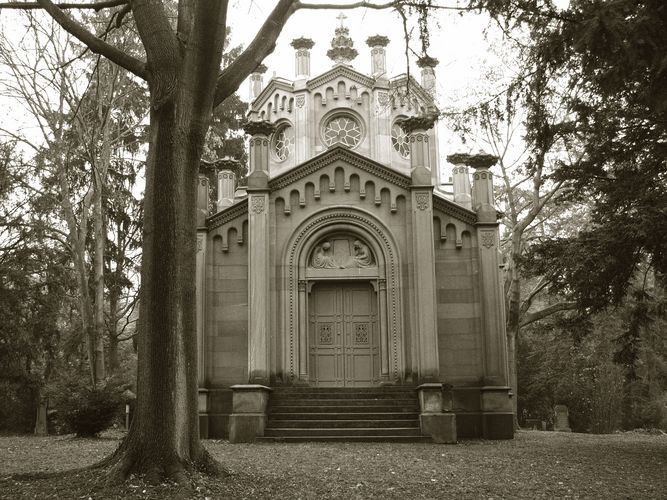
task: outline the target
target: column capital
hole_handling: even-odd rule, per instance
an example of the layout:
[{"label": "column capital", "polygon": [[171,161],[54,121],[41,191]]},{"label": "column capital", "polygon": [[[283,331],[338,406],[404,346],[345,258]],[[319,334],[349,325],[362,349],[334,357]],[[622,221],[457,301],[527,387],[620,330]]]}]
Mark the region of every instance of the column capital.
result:
[{"label": "column capital", "polygon": [[410,135],[416,132],[425,132],[433,127],[438,118],[438,113],[428,113],[422,115],[411,117],[401,121],[398,125],[409,135]]},{"label": "column capital", "polygon": [[258,136],[269,136],[274,132],[276,127],[275,124],[265,120],[261,120],[257,121],[251,121],[245,122],[242,126],[245,132],[253,137]]}]

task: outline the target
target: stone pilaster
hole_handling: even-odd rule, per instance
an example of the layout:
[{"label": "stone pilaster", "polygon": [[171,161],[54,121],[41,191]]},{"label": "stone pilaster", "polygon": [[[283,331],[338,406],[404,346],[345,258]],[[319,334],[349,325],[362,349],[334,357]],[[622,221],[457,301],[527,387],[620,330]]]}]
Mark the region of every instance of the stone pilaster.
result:
[{"label": "stone pilaster", "polygon": [[250,157],[248,183],[248,237],[249,241],[248,258],[248,283],[249,287],[248,308],[248,371],[249,381],[255,383],[269,383],[269,353],[268,349],[270,317],[269,288],[270,284],[269,247],[270,238],[269,227],[269,192],[268,183],[269,135],[276,129],[272,123],[260,122],[248,122],[244,127],[246,133],[251,134],[250,145]]},{"label": "stone pilaster", "polygon": [[304,37],[292,40],[291,45],[295,50],[295,76],[296,80],[307,79],[310,75],[310,50],[314,45],[313,40]]},{"label": "stone pilaster", "polygon": [[469,155],[454,154],[447,156],[447,161],[454,164],[452,175],[454,201],[468,209],[472,209],[472,192],[469,171],[469,167],[464,162]]},{"label": "stone pilaster", "polygon": [[196,223],[198,228],[205,228],[206,224],[206,219],[209,214],[209,180],[207,176],[201,173],[198,175],[197,186],[196,209]]},{"label": "stone pilaster", "polygon": [[366,41],[367,45],[371,48],[371,75],[375,78],[386,78],[386,53],[385,48],[389,42],[389,38],[381,35],[376,35],[369,37]]},{"label": "stone pilaster", "polygon": [[199,387],[203,387],[206,382],[206,353],[205,330],[205,298],[205,284],[206,252],[207,242],[206,238],[207,230],[198,229],[197,233],[196,252],[196,267],[195,271],[196,287],[196,329],[197,337],[198,379]]},{"label": "stone pilaster", "polygon": [[219,170],[217,182],[218,181],[217,211],[220,211],[225,208],[232,205],[234,202],[234,196],[236,185],[236,176],[232,170]]},{"label": "stone pilaster", "polygon": [[251,103],[260,93],[263,89],[263,74],[266,72],[267,68],[265,65],[261,64],[250,74],[249,83],[250,81],[250,90],[249,95]]},{"label": "stone pilaster", "polygon": [[478,154],[469,156],[466,163],[475,169],[473,176],[473,208],[477,213],[477,236],[480,270],[479,274],[482,305],[483,331],[485,350],[485,380],[489,386],[508,386],[507,349],[505,333],[502,286],[499,271],[499,255],[498,244],[499,240],[497,214],[494,204],[493,183],[492,174],[489,169],[498,159],[491,155]]},{"label": "stone pilaster", "polygon": [[430,162],[428,129],[434,125],[436,116],[423,116],[408,119],[400,123],[408,135],[410,145],[411,171],[412,183],[411,187],[412,227],[413,232],[412,243],[412,282],[414,310],[414,330],[417,341],[418,365],[418,377],[421,382],[437,382],[439,375],[439,357],[438,352],[436,294],[432,196],[433,188]]},{"label": "stone pilaster", "polygon": [[427,92],[433,96],[435,96],[436,90],[436,81],[434,69],[440,61],[432,57],[426,55],[421,57],[417,60],[417,64],[421,69],[421,85]]}]

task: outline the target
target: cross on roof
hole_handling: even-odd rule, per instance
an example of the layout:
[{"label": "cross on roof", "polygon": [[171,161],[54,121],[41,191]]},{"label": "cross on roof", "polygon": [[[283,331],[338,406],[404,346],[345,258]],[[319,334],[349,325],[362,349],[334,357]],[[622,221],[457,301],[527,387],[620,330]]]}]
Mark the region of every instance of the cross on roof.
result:
[{"label": "cross on roof", "polygon": [[337,17],[340,21],[340,27],[344,27],[343,21],[347,18],[347,15],[346,17],[342,11]]}]

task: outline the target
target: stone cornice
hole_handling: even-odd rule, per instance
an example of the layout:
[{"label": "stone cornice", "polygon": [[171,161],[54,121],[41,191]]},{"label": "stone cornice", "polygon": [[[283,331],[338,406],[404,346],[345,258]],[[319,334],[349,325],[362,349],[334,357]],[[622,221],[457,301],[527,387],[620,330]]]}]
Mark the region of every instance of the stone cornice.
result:
[{"label": "stone cornice", "polygon": [[293,83],[273,78],[254,100],[251,105],[251,111],[259,111],[260,109],[273,94],[277,90],[282,90],[290,93],[294,93],[294,88]]},{"label": "stone cornice", "polygon": [[415,116],[402,120],[398,123],[401,128],[408,134],[415,131],[420,130],[426,131],[432,128],[435,124],[438,118],[438,113],[429,113],[423,115]]},{"label": "stone cornice", "polygon": [[247,198],[242,200],[241,200],[236,203],[209,217],[206,221],[206,226],[209,231],[225,224],[239,217],[247,214],[248,210],[248,203]]},{"label": "stone cornice", "polygon": [[462,164],[477,169],[487,169],[497,163],[498,157],[492,154],[480,153],[474,154],[460,153],[456,153],[446,157],[448,162],[457,165]]},{"label": "stone cornice", "polygon": [[391,170],[386,166],[365,157],[341,145],[337,145],[330,148],[323,153],[307,161],[293,169],[269,181],[269,186],[272,191],[283,188],[329,165],[335,160],[340,159],[368,173],[405,189],[410,189],[410,178],[398,172]]},{"label": "stone cornice", "polygon": [[434,193],[433,198],[433,208],[470,225],[475,225],[477,222],[477,214],[473,211],[465,208],[452,201],[442,197],[438,194]]},{"label": "stone cornice", "polygon": [[369,47],[385,47],[389,44],[390,40],[388,37],[382,35],[377,34],[377,35],[371,36],[365,41]]},{"label": "stone cornice", "polygon": [[337,65],[337,66],[317,77],[312,79],[307,82],[307,87],[310,91],[316,88],[340,77],[345,77],[357,83],[369,88],[372,88],[375,82],[374,79],[362,74],[351,68],[343,65]]},{"label": "stone cornice", "polygon": [[418,58],[416,63],[418,67],[423,68],[428,67],[433,68],[439,64],[439,63],[438,59],[428,56],[429,55],[425,55],[423,56]]},{"label": "stone cornice", "polygon": [[315,44],[313,40],[308,38],[302,37],[294,39],[293,39],[291,43],[290,44],[293,48],[297,50],[302,49],[311,49],[314,45]]},{"label": "stone cornice", "polygon": [[253,136],[258,135],[264,135],[268,136],[275,131],[276,125],[268,121],[263,120],[259,121],[251,121],[245,122],[242,126],[246,134]]}]

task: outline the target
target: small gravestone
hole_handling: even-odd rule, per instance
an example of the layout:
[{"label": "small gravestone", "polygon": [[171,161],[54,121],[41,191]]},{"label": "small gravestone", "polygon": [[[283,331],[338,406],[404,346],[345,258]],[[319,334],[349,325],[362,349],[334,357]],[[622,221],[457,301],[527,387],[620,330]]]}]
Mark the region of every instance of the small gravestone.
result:
[{"label": "small gravestone", "polygon": [[569,422],[568,409],[566,405],[555,405],[554,410],[555,416],[554,427],[554,431],[561,432],[571,432],[571,428],[569,426]]}]

